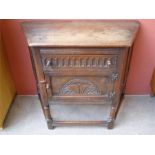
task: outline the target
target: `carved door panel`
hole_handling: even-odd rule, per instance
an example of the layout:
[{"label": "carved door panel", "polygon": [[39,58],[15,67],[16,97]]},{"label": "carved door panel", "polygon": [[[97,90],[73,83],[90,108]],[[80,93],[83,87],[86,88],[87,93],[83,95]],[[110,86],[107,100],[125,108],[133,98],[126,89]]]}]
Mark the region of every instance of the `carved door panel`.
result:
[{"label": "carved door panel", "polygon": [[115,92],[115,79],[113,78],[117,78],[117,75],[116,74],[112,74],[112,75],[101,77],[84,77],[78,76],[80,77],[68,76],[50,76],[48,77],[49,85],[51,86],[47,87],[47,91],[49,98],[50,101],[54,101],[53,103],[56,101],[65,101],[70,103],[72,102],[76,102],[76,104],[81,101],[90,102],[95,101],[99,103],[99,104],[110,103],[111,103],[113,96],[114,98]]}]

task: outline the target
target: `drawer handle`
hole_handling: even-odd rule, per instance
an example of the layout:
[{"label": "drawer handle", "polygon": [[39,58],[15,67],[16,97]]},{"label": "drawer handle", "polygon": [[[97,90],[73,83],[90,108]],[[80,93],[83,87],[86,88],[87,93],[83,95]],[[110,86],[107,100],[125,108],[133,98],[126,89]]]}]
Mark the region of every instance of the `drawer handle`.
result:
[{"label": "drawer handle", "polygon": [[108,59],[105,64],[106,67],[108,67],[112,64],[110,59]]},{"label": "drawer handle", "polygon": [[46,67],[49,67],[51,62],[52,61],[48,60],[46,62]]},{"label": "drawer handle", "polygon": [[47,90],[48,88],[49,90],[50,86],[47,82],[46,87]]}]

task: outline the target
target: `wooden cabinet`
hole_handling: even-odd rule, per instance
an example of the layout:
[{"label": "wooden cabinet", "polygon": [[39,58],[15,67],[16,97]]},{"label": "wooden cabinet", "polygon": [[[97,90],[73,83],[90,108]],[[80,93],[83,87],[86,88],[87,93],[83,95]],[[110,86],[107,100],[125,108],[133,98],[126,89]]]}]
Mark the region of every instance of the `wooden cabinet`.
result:
[{"label": "wooden cabinet", "polygon": [[15,96],[16,92],[16,91],[13,80],[12,79],[9,67],[7,58],[3,44],[1,33],[0,31],[0,128],[3,128],[4,126],[3,124],[8,111],[11,104]]},{"label": "wooden cabinet", "polygon": [[[34,72],[36,76],[36,80],[38,88],[38,94],[42,103],[42,107],[48,126],[50,129],[56,126],[63,125],[104,125],[112,129],[121,101],[121,99],[124,93],[124,89],[127,77],[134,39],[135,39],[139,26],[138,21],[113,21],[91,20],[68,20],[64,21],[58,20],[53,20],[49,22],[25,22],[22,26],[28,42],[33,65]],[[52,115],[51,110],[54,104],[63,105],[73,105],[77,104],[81,106],[81,108],[85,105],[110,105],[109,117],[106,120],[84,121],[55,120]]]}]

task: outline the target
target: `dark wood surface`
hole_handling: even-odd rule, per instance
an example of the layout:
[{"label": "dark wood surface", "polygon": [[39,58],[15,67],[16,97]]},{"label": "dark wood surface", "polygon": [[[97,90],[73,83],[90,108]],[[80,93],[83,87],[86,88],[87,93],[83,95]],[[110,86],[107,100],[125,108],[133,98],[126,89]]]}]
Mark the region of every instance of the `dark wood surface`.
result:
[{"label": "dark wood surface", "polygon": [[114,47],[131,46],[134,40],[138,30],[139,24],[137,21],[116,21],[88,20],[79,20],[81,21],[73,20],[54,20],[50,22],[39,22],[35,21],[31,22],[27,22],[23,23],[23,28],[28,41],[29,46],[56,46],[54,47],[61,46],[59,47],[66,46],[74,46],[72,47],[78,46],[87,47],[85,46],[94,47],[94,46],[101,47]]},{"label": "dark wood surface", "polygon": [[[113,127],[114,121],[116,118],[122,99],[129,69],[133,43],[134,40],[138,31],[139,23],[135,21],[90,21],[79,21],[75,20],[59,21],[54,20],[49,22],[28,22],[23,24],[23,28],[30,48],[30,53],[37,85],[39,98],[40,98],[43,111],[48,124],[48,128],[52,129],[56,126],[65,125],[106,125],[109,129]],[[57,104],[61,105],[66,104],[70,105],[77,104],[81,106],[87,104],[96,105],[101,104],[106,105],[110,105],[110,112],[107,120],[89,121],[63,121],[53,120],[52,104]]]}]

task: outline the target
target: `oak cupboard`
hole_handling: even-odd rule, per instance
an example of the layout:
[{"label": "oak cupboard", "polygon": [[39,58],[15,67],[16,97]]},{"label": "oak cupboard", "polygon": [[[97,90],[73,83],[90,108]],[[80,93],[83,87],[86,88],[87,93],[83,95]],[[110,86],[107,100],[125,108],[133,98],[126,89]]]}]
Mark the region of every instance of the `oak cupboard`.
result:
[{"label": "oak cupboard", "polygon": [[[38,94],[41,102],[42,107],[47,123],[49,129],[53,129],[55,126],[68,125],[100,125],[107,126],[109,129],[112,128],[118,112],[124,92],[132,52],[133,44],[139,28],[139,23],[136,21],[125,21],[127,20],[119,21],[97,20],[52,20],[47,22],[43,21],[39,22],[39,21],[24,22],[22,25],[28,44],[29,48],[38,90]],[[54,111],[53,109],[55,105],[59,105],[58,115],[61,115],[65,111],[60,109],[65,105],[70,106],[77,105],[84,109],[86,105],[91,105],[91,112],[96,110],[93,106],[102,106],[103,110],[106,106],[110,107],[107,118],[98,120],[81,120],[76,119],[66,120],[63,116],[61,121],[54,118]],[[76,107],[74,110],[69,111],[69,114],[75,114],[79,115]],[[92,118],[96,116],[92,114]],[[99,114],[99,111],[95,112]]]}]

